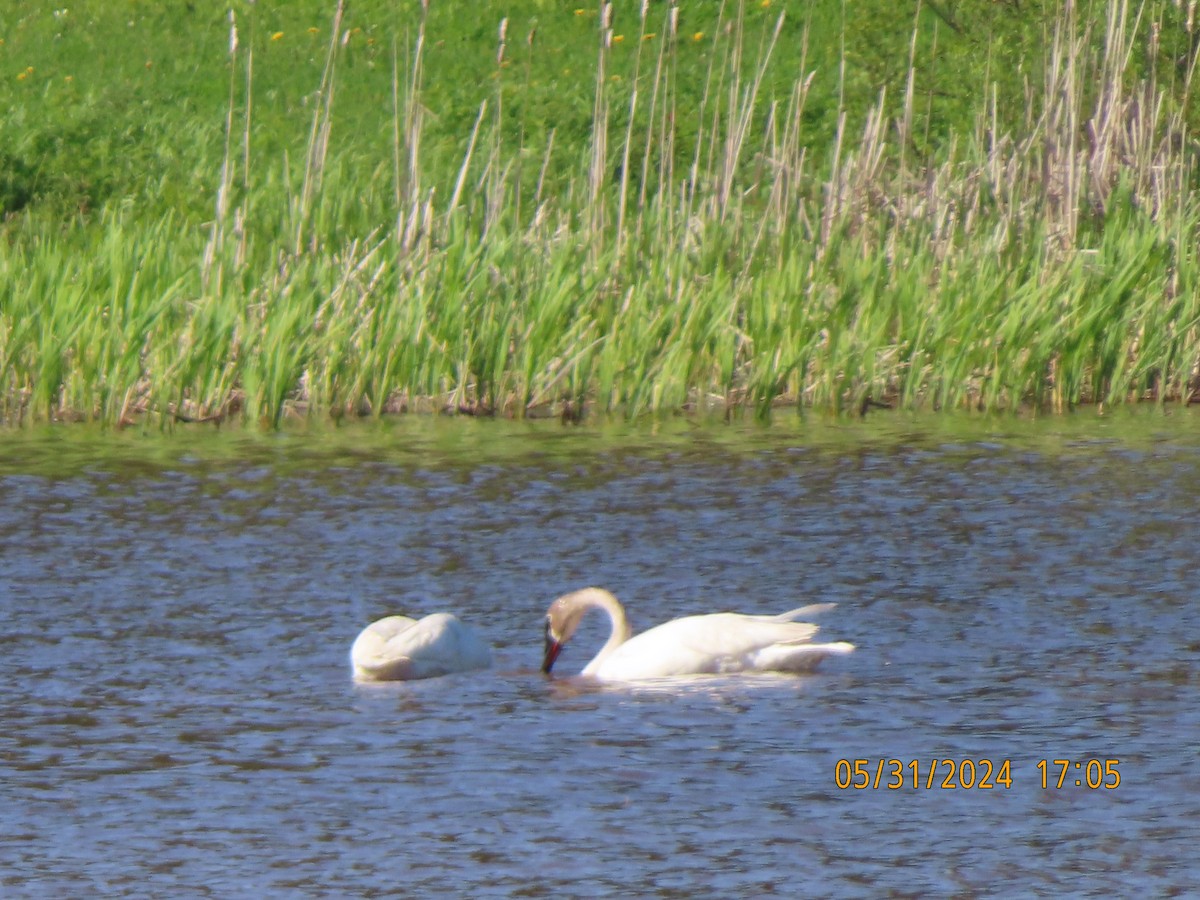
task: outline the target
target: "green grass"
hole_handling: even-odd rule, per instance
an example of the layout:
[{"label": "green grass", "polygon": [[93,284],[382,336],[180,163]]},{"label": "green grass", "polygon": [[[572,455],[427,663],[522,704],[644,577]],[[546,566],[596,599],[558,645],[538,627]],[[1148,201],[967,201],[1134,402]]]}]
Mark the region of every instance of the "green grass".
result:
[{"label": "green grass", "polygon": [[872,400],[911,407],[1064,410],[1081,403],[1188,400],[1200,386],[1200,221],[1191,91],[1198,42],[1172,3],[1098,3],[1061,15],[1031,4],[711,4],[620,4],[606,30],[604,8],[528,0],[510,5],[501,47],[499,15],[435,0],[428,10],[362,1],[345,12],[317,3],[234,5],[235,47],[228,12],[196,4],[129,1],[29,12],[0,25],[0,108],[8,108],[0,135],[0,415],[7,422],[85,418],[110,422],[236,419],[276,426],[284,416],[456,410],[509,416],[745,408],[767,416],[777,405],[853,412]]}]

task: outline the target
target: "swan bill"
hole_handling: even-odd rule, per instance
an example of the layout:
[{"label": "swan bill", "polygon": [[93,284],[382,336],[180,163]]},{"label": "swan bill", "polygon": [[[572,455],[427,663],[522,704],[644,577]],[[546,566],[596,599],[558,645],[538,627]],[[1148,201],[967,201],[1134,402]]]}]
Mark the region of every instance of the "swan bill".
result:
[{"label": "swan bill", "polygon": [[564,646],[564,643],[556,639],[553,635],[551,624],[547,621],[545,630],[544,651],[542,670],[543,674],[550,674],[553,667]]}]

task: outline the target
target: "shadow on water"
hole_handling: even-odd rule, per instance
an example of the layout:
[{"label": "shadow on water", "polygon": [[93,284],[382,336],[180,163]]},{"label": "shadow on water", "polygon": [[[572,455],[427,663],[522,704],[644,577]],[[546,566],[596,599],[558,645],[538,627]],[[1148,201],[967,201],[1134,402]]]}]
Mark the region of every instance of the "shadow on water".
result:
[{"label": "shadow on water", "polygon": [[[1200,588],[1193,534],[1200,508],[1200,427],[1189,412],[1044,420],[890,417],[861,421],[719,426],[672,419],[631,428],[409,419],[372,426],[274,434],[109,435],[79,428],[6,434],[0,454],[0,676],[0,776],[0,892],[8,894],[360,894],[393,891],[501,896],[674,896],[1034,893],[1161,894],[1188,892],[1199,876],[1193,849],[1200,799],[1191,750],[1200,740]],[[805,678],[724,678],[617,689],[539,673],[542,615],[553,596],[590,583],[608,586],[625,602],[637,631],[679,615],[721,609],[773,613],[821,599],[840,604],[820,619],[825,637],[856,642],[859,651]],[[453,610],[489,636],[497,658],[493,670],[411,684],[353,685],[347,651],[358,629],[378,615]],[[607,635],[601,619],[586,620],[555,672],[576,673]],[[1009,769],[1011,786],[963,787],[963,760]],[[870,786],[839,787],[858,759]],[[1121,784],[1088,788],[1108,762]],[[905,777],[889,790],[892,759]]]}]

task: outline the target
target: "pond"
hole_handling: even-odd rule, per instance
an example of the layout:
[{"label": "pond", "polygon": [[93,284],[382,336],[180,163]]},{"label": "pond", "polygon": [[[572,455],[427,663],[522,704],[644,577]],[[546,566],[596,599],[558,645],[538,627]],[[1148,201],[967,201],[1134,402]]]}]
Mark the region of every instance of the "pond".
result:
[{"label": "pond", "polygon": [[[81,426],[0,436],[0,776],[0,892],[7,896],[285,895],[648,896],[1019,894],[1170,895],[1194,888],[1200,816],[1200,572],[1195,561],[1200,516],[1200,418],[1181,410],[1104,418],[1091,413],[1050,420],[882,417],[770,427],[677,421],[623,428],[411,419],[375,426],[260,435],[201,432],[160,435],[97,434]],[[854,641],[858,650],[805,677],[724,677],[598,689],[571,680],[607,635],[603,618],[588,619],[548,680],[539,670],[544,609],[556,595],[596,583],[623,600],[637,631],[680,615],[719,610],[771,613],[822,600],[839,604],[820,618],[822,639]],[[361,627],[383,614],[455,611],[494,645],[493,669],[421,682],[355,685],[347,650]]]}]

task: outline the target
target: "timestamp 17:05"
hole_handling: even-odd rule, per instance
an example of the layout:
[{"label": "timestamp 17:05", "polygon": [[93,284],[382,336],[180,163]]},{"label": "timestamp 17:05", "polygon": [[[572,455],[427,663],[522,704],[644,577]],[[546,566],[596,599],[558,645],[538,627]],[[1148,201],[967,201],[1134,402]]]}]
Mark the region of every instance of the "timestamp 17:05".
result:
[{"label": "timestamp 17:05", "polygon": [[1119,759],[1092,759],[1082,760],[1058,759],[1048,760],[1044,759],[1037,762],[1037,767],[1041,775],[1041,788],[1046,789],[1061,789],[1067,784],[1094,789],[1100,788],[1115,789],[1121,784],[1121,777],[1118,771]]}]

